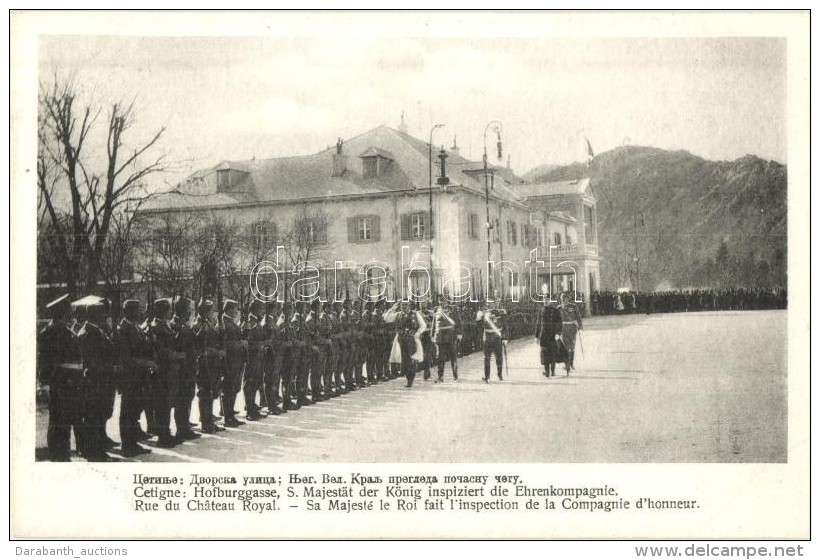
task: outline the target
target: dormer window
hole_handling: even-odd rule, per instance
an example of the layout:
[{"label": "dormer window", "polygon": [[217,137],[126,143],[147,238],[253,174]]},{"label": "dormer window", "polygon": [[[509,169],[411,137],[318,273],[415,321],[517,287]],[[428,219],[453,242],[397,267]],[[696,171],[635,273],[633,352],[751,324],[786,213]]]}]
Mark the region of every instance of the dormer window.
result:
[{"label": "dormer window", "polygon": [[220,191],[230,188],[230,169],[219,169],[217,172],[217,186]]},{"label": "dormer window", "polygon": [[394,160],[393,155],[385,150],[371,147],[359,156],[362,160],[362,175],[364,179],[372,179],[377,178],[383,175]]}]

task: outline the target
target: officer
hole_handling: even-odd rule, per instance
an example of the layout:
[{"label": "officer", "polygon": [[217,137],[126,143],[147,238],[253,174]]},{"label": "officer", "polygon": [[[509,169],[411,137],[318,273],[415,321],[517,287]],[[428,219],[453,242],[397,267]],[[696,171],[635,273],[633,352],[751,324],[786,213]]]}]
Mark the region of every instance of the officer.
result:
[{"label": "officer", "polygon": [[416,365],[412,357],[415,351],[415,344],[414,336],[419,326],[413,313],[411,313],[409,302],[408,301],[396,302],[385,314],[385,323],[393,325],[397,336],[400,353],[401,365],[401,374],[405,377],[407,382],[406,387],[411,388],[414,382]]},{"label": "officer", "polygon": [[426,302],[421,302],[420,309],[414,312],[418,323],[420,325],[421,331],[418,338],[422,346],[424,360],[422,365],[423,373],[423,380],[428,381],[431,375],[430,369],[436,362],[436,348],[432,338],[432,331],[435,319],[434,314]]},{"label": "officer", "polygon": [[438,375],[437,382],[442,382],[445,362],[450,361],[454,381],[458,379],[458,360],[457,343],[461,336],[461,326],[456,315],[450,311],[448,301],[442,300],[435,313],[433,324],[433,331],[432,335],[436,348],[438,367]]},{"label": "officer", "polygon": [[491,356],[495,356],[498,381],[503,381],[503,372],[504,346],[506,345],[508,336],[506,326],[506,312],[501,306],[500,301],[496,300],[494,304],[485,311],[479,311],[477,317],[483,330],[484,374],[484,382],[489,383],[491,364]]},{"label": "officer", "polygon": [[561,304],[559,308],[562,318],[563,325],[561,338],[568,352],[568,360],[567,369],[574,369],[574,361],[576,338],[579,331],[583,329],[583,323],[580,311],[573,300],[573,296],[571,292],[566,292],[561,295]]},{"label": "officer", "polygon": [[192,404],[196,391],[196,360],[195,337],[190,324],[190,318],[193,301],[185,297],[179,297],[173,303],[174,314],[169,325],[175,334],[172,346],[171,357],[172,369],[176,370],[177,385],[172,389],[171,401],[174,411],[174,420],[176,425],[175,440],[177,444],[202,437],[191,429],[190,416]]},{"label": "officer", "polygon": [[157,370],[157,365],[154,361],[154,355],[146,334],[139,328],[139,320],[141,313],[141,303],[136,300],[126,300],[123,304],[123,316],[118,327],[118,344],[123,371],[120,390],[121,396],[119,425],[122,442],[122,455],[128,458],[151,452],[137,443],[143,438],[139,421],[141,411],[147,408],[147,390]]},{"label": "officer", "polygon": [[554,303],[547,295],[544,295],[544,304],[538,317],[538,321],[536,327],[535,338],[539,341],[541,362],[544,366],[544,376],[549,377],[555,375],[555,367],[558,351],[557,341],[560,337],[562,331],[563,323],[560,311]]},{"label": "officer", "polygon": [[216,425],[213,413],[213,403],[218,382],[224,363],[225,353],[222,347],[222,334],[211,319],[213,303],[210,299],[204,298],[200,301],[197,309],[198,315],[194,322],[192,329],[194,334],[195,345],[197,356],[197,393],[202,433],[213,434],[219,431],[225,431],[223,427]]},{"label": "officer", "polygon": [[111,460],[105,452],[109,446],[105,428],[108,417],[107,407],[108,391],[113,385],[112,379],[114,355],[114,344],[110,336],[101,326],[106,324],[107,312],[107,303],[103,298],[96,296],[89,296],[73,305],[84,308],[86,321],[78,330],[77,339],[82,353],[84,376],[82,387],[83,445],[83,456],[90,461],[105,462]]},{"label": "officer", "polygon": [[280,415],[288,409],[280,409],[278,405],[280,401],[280,382],[285,362],[285,353],[283,323],[279,323],[282,314],[280,305],[276,300],[265,303],[265,315],[263,321],[263,329],[265,336],[264,375],[264,392],[268,415]]},{"label": "officer", "polygon": [[[255,299],[251,302],[247,319],[242,326],[242,333],[246,345],[247,361],[243,383],[243,391],[248,420],[257,420],[266,416],[256,404],[256,396],[258,391],[263,390],[263,376],[266,343],[268,336],[263,323],[264,313],[264,303]],[[226,417],[226,427],[228,422]]]},{"label": "officer", "polygon": [[81,352],[75,333],[71,328],[71,311],[69,295],[64,294],[45,306],[51,317],[49,324],[39,333],[37,348],[39,355],[39,383],[47,396],[49,405],[49,420],[47,434],[49,457],[51,461],[60,462],[70,461],[70,439],[72,427],[78,443],[82,440],[82,419],[79,407],[83,368]]}]

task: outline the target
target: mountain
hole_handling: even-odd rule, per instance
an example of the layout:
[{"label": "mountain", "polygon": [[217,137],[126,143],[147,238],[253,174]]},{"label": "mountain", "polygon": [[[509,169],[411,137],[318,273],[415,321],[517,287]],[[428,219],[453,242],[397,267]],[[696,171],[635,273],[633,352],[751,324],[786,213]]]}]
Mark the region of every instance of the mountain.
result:
[{"label": "mountain", "polygon": [[[557,181],[589,176],[598,200],[598,219],[602,285],[607,288],[636,286],[639,273],[642,290],[696,287],[765,286],[786,285],[787,223],[787,174],[785,165],[748,155],[733,161],[708,161],[684,151],[668,151],[650,147],[624,146],[597,155],[589,168],[584,164],[574,164],[540,172],[537,167],[529,176],[532,182]],[[639,271],[633,263],[637,236]]]},{"label": "mountain", "polygon": [[525,182],[538,182],[537,177],[544,176],[560,168],[562,166],[555,164],[542,164],[530,170],[523,175],[522,178]]}]

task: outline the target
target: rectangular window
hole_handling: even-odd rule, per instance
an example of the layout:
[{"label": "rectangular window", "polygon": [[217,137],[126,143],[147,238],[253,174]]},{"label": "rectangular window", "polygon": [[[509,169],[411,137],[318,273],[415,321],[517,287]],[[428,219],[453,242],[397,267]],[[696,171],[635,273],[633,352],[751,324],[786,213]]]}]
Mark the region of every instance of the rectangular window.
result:
[{"label": "rectangular window", "polygon": [[596,241],[594,237],[593,208],[587,205],[584,205],[584,222],[585,240],[586,244],[591,245],[595,245]]},{"label": "rectangular window", "polygon": [[[376,242],[380,241],[380,217],[373,215],[365,215],[348,218],[348,241],[352,243],[363,243]],[[324,239],[327,244],[327,236],[325,227]]]},{"label": "rectangular window", "polygon": [[511,245],[517,245],[517,224],[513,221],[508,221],[508,243]]},{"label": "rectangular window", "polygon": [[404,214],[401,215],[401,240],[415,240],[430,239],[432,236],[432,228],[429,223],[429,214],[426,212],[414,212],[416,213]]},{"label": "rectangular window", "polygon": [[276,225],[269,222],[261,221],[250,225],[248,229],[249,244],[253,251],[262,251],[270,249],[275,249],[276,235]]},{"label": "rectangular window", "polygon": [[493,232],[494,230],[493,237],[494,242],[496,242],[500,243],[501,241],[500,221],[499,219],[495,219],[494,223]]},{"label": "rectangular window", "polygon": [[371,219],[367,217],[358,218],[357,228],[358,232],[358,241],[369,241],[371,238],[372,226]]},{"label": "rectangular window", "polygon": [[554,235],[554,245],[557,246],[561,246],[561,242],[562,240],[561,235],[559,232],[555,232]]},{"label": "rectangular window", "polygon": [[478,239],[480,235],[479,232],[479,221],[478,214],[474,212],[469,214],[468,229],[468,234],[471,239]]},{"label": "rectangular window", "polygon": [[309,224],[309,239],[311,244],[315,246],[327,245],[327,224],[318,222],[315,220],[311,220]]}]

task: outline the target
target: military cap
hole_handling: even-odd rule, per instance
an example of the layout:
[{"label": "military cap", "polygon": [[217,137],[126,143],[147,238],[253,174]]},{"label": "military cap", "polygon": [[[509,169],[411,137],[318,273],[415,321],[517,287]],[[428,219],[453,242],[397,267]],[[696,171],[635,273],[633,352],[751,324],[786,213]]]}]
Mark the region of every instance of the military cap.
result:
[{"label": "military cap", "polygon": [[141,308],[141,301],[133,299],[129,299],[124,301],[122,305],[122,309],[124,312],[133,311],[139,311]]},{"label": "military cap", "polygon": [[223,309],[222,307],[223,312],[226,312],[230,310],[235,310],[238,306],[238,302],[234,300],[228,299],[226,299],[223,303]]},{"label": "military cap", "polygon": [[321,303],[318,299],[315,299],[311,301],[311,308],[316,309],[318,309],[319,308]]},{"label": "military cap", "polygon": [[166,312],[171,309],[171,300],[167,298],[161,298],[155,300],[153,305],[155,313],[162,313]]},{"label": "military cap", "polygon": [[100,296],[90,295],[71,303],[73,309],[78,310],[82,309],[88,313],[94,312],[96,313],[105,312],[108,308],[108,301]]},{"label": "military cap", "polygon": [[191,305],[193,302],[189,298],[183,297],[179,297],[175,299],[173,306],[175,313],[179,314],[184,313],[190,311]]},{"label": "military cap", "polygon": [[214,307],[213,301],[207,298],[203,298],[199,301],[198,305],[198,309],[202,310],[206,309],[210,309]]},{"label": "military cap", "polygon": [[323,301],[322,307],[325,309],[330,309],[332,306],[331,302],[327,301],[325,301],[324,303]]}]

